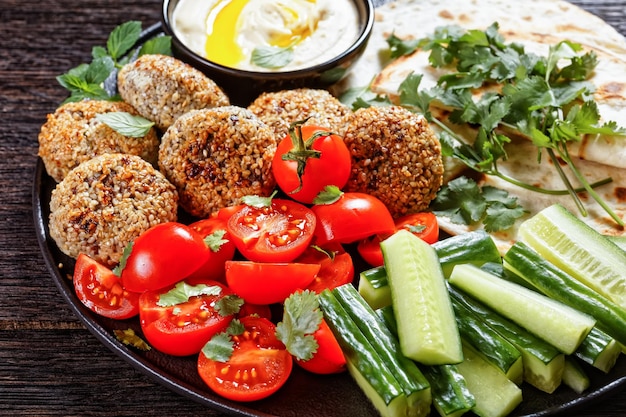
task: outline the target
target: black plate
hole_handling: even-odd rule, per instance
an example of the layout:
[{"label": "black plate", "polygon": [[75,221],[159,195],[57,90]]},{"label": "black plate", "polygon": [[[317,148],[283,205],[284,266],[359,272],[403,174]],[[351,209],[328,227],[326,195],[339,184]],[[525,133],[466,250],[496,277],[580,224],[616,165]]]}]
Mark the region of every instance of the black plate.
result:
[{"label": "black plate", "polygon": [[[142,373],[171,390],[218,411],[235,416],[264,417],[277,416],[322,417],[375,417],[380,416],[347,373],[329,376],[314,375],[295,367],[289,381],[277,394],[265,400],[243,404],[221,398],[208,389],[198,375],[196,369],[196,357],[174,357],[155,351],[141,352],[123,345],[113,334],[114,330],[134,329],[137,333],[141,332],[138,318],[120,321],[103,318],[93,313],[83,305],[75,295],[70,277],[73,272],[74,260],[63,254],[49,236],[48,225],[50,195],[56,184],[47,174],[43,162],[39,158],[36,168],[33,186],[33,207],[36,232],[46,265],[61,294],[81,321],[104,345]],[[615,367],[608,375],[590,367],[584,367],[591,380],[591,387],[581,396],[563,385],[552,394],[543,393],[526,384],[522,385],[524,401],[510,416],[515,417],[526,416],[531,417],[550,416],[566,412],[622,388],[626,382],[626,358],[622,354]],[[140,43],[161,33],[161,24],[155,24],[142,33]]]}]

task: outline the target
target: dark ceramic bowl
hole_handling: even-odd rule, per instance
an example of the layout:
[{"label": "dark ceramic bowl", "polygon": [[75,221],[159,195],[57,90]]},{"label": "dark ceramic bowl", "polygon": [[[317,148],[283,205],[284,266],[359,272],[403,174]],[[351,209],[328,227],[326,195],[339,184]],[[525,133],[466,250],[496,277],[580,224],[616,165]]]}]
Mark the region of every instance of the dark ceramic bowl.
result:
[{"label": "dark ceramic bowl", "polygon": [[352,66],[364,51],[372,29],[374,20],[374,7],[371,0],[353,0],[357,8],[359,19],[359,34],[355,42],[345,51],[327,62],[304,69],[280,72],[259,72],[235,69],[214,63],[197,54],[186,46],[182,42],[175,34],[172,27],[172,21],[173,11],[180,0],[163,0],[162,7],[162,23],[164,32],[172,38],[172,48],[175,57],[199,69],[218,84],[230,98],[232,104],[246,106],[262,92],[303,87],[318,88],[327,88],[344,77]]}]

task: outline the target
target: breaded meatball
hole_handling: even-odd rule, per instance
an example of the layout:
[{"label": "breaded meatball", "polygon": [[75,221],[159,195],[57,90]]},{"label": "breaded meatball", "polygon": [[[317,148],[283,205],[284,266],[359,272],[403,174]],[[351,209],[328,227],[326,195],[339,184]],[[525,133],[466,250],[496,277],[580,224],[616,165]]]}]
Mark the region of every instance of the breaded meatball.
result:
[{"label": "breaded meatball", "polygon": [[215,211],[226,206],[239,203],[240,198],[247,195],[270,195],[276,185],[271,168],[271,162],[276,150],[277,141],[271,130],[248,110],[235,106],[226,106],[217,108],[191,111],[179,118],[163,135],[159,153],[159,166],[164,175],[178,188],[181,206],[189,213],[198,217],[206,217]]},{"label": "breaded meatball", "polygon": [[342,136],[345,130],[351,110],[327,91],[319,89],[301,88],[297,89],[263,93],[249,105],[248,109],[269,126],[280,140],[288,134],[290,124],[311,117],[306,124],[313,124],[326,127],[338,135]]},{"label": "breaded meatball", "polygon": [[142,116],[154,122],[158,128],[164,131],[180,116],[190,110],[216,107],[230,104],[228,97],[214,82],[200,71],[185,63],[171,56],[152,54],[141,55],[137,60],[126,65],[119,71],[117,81],[118,90],[123,100],[134,106]]},{"label": "breaded meatball", "polygon": [[434,198],[442,183],[444,169],[440,143],[424,118],[401,107],[389,106],[387,107],[373,107],[357,110],[354,114],[344,136],[345,142],[352,156],[352,172],[345,189],[349,191],[364,192],[375,196],[385,203],[394,217],[425,210]]},{"label": "breaded meatball", "polygon": [[160,223],[176,220],[178,199],[175,187],[157,170],[149,163],[136,155],[119,154],[103,154],[81,164],[73,170],[56,186],[51,195],[49,223],[50,235],[63,253],[75,258],[82,252],[109,267],[118,263],[126,246],[148,228]]},{"label": "breaded meatball", "polygon": [[42,159],[48,173],[57,182],[61,181],[69,171],[81,163],[101,154],[108,153],[121,153],[138,155],[151,163],[156,164],[159,144],[156,129],[152,128],[145,136],[138,138],[124,136],[96,119],[96,115],[112,112],[125,112],[134,115],[138,115],[137,111],[128,103],[99,100],[86,100],[84,101],[67,103],[59,107],[54,113],[47,116],[47,120],[40,130],[39,139],[39,155]]}]

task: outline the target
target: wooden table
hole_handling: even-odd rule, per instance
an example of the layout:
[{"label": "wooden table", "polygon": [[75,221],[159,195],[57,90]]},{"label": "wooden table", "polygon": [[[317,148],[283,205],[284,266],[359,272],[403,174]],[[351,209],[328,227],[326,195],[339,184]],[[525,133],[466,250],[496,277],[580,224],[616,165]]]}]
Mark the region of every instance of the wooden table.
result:
[{"label": "wooden table", "polygon": [[[25,416],[216,416],[220,414],[166,389],[135,370],[106,348],[84,328],[60,295],[44,265],[35,233],[31,204],[34,169],[37,158],[37,135],[47,113],[53,112],[66,96],[66,92],[55,82],[55,77],[80,63],[89,61],[92,46],[104,44],[109,33],[116,25],[129,20],[140,20],[146,28],[160,20],[160,0],[1,0],[0,5],[0,194],[0,415]],[[597,14],[626,35],[626,1],[609,0],[595,1],[574,1]],[[577,416],[587,415],[613,417],[626,416],[626,396],[619,393],[578,411]]]}]

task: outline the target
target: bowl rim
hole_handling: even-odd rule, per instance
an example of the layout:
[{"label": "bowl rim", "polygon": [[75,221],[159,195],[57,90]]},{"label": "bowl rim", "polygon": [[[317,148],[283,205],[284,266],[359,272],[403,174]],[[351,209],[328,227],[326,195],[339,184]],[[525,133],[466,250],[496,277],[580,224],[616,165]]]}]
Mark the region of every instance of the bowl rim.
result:
[{"label": "bowl rim", "polygon": [[[337,62],[356,53],[359,49],[367,43],[373,28],[375,17],[375,8],[372,0],[350,0],[357,5],[358,14],[364,13],[363,19],[364,23],[361,28],[358,36],[349,48],[332,58],[316,65],[309,67],[286,71],[253,71],[225,66],[211,61],[199,55],[193,51],[183,42],[179,38],[174,31],[169,14],[170,4],[178,0],[163,0],[161,10],[161,18],[163,29],[166,35],[171,36],[172,40],[176,47],[181,49],[186,57],[193,60],[195,63],[231,76],[243,76],[254,78],[279,79],[301,77],[308,74],[322,72],[337,67]],[[363,7],[358,7],[361,3]]]}]

